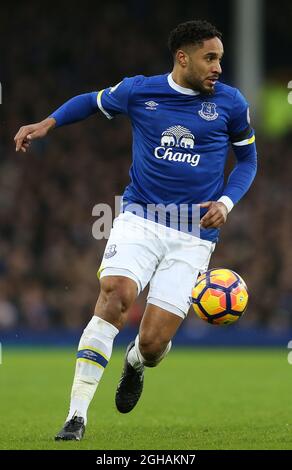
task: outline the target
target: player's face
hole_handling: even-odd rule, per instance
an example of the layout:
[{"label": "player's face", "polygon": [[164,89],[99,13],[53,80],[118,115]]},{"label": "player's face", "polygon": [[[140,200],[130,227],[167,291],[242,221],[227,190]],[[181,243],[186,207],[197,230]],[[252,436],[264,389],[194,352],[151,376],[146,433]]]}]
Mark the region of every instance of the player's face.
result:
[{"label": "player's face", "polygon": [[221,65],[220,65],[223,54],[223,44],[219,38],[216,37],[205,41],[201,47],[195,46],[190,48],[188,54],[186,54],[186,66],[184,69],[185,80],[192,89],[205,93],[210,94],[214,93],[214,86],[219,77],[222,72]]}]

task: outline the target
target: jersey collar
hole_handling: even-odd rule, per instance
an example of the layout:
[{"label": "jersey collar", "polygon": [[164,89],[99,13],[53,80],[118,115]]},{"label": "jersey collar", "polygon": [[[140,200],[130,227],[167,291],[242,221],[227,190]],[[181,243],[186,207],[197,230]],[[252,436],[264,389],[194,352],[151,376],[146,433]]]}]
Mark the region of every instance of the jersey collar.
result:
[{"label": "jersey collar", "polygon": [[201,93],[198,91],[192,90],[194,89],[185,88],[179,85],[175,82],[174,81],[172,77],[172,76],[171,72],[167,77],[169,86],[178,92],[187,95],[193,95],[193,96],[198,95]]}]

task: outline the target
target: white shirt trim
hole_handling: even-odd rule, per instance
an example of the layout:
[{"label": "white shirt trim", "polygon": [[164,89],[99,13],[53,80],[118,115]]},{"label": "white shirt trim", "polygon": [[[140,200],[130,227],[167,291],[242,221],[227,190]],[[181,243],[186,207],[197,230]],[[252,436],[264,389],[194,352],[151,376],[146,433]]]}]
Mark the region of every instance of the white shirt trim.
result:
[{"label": "white shirt trim", "polygon": [[98,107],[103,114],[109,119],[113,119],[113,115],[112,117],[103,107],[101,101],[101,96],[104,90],[102,90],[98,92],[97,97],[97,103]]},{"label": "white shirt trim", "polygon": [[231,145],[238,146],[243,146],[251,144],[254,142],[255,142],[255,135],[253,135],[253,136],[247,139],[243,140],[239,142],[235,142]]},{"label": "white shirt trim", "polygon": [[185,88],[179,85],[173,80],[172,75],[171,73],[170,73],[167,78],[168,80],[169,86],[175,90],[183,94],[190,95],[197,95],[201,93],[199,92],[189,88]]}]

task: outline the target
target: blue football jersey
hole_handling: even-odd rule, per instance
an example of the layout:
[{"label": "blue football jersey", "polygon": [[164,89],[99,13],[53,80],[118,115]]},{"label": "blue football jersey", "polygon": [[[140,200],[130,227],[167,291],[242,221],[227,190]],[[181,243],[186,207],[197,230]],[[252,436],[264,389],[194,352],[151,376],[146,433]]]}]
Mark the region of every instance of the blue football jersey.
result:
[{"label": "blue football jersey", "polygon": [[[209,95],[179,86],[173,81],[171,73],[151,77],[139,76],[124,79],[115,86],[100,91],[97,96],[99,109],[110,119],[121,113],[129,116],[132,125],[133,141],[133,159],[130,171],[131,182],[126,188],[122,198],[126,203],[137,203],[145,207],[150,204],[177,205],[192,205],[211,200],[216,201],[224,194],[224,170],[230,144],[241,145],[252,143],[254,139],[253,131],[250,127],[248,113],[248,103],[237,89],[220,82],[216,82],[214,94]],[[201,237],[214,242],[218,237],[218,229],[201,229]]]}]

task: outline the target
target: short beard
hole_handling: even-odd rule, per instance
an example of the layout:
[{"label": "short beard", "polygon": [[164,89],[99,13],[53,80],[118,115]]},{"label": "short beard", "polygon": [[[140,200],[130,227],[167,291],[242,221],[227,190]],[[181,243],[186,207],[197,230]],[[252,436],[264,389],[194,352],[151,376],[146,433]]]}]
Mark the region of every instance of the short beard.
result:
[{"label": "short beard", "polygon": [[211,89],[206,89],[204,86],[202,81],[191,78],[193,79],[189,80],[188,79],[189,87],[195,91],[199,92],[205,95],[213,95],[215,91],[215,88]]}]

